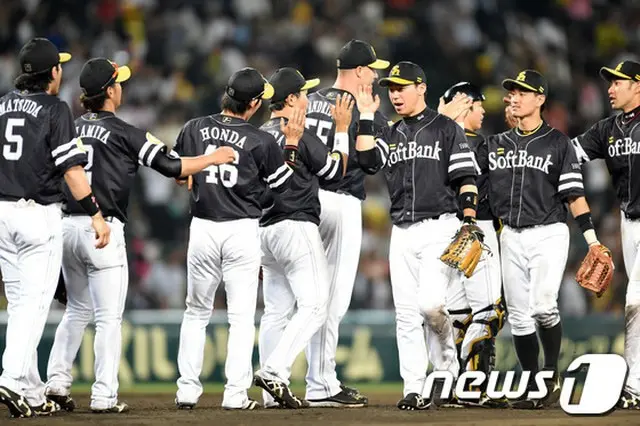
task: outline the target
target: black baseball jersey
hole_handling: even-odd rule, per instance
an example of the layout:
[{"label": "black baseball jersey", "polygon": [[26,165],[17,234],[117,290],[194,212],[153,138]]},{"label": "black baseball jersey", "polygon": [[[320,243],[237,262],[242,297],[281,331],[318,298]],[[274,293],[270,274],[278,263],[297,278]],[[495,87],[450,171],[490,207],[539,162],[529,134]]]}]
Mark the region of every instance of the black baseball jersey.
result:
[{"label": "black baseball jersey", "polygon": [[391,200],[391,211],[392,220],[395,225],[407,222],[412,223],[439,216],[446,213],[457,213],[459,209],[457,188],[455,182],[465,177],[473,177],[477,175],[478,166],[461,127],[452,120],[428,108],[416,116],[403,119],[386,129],[381,137],[385,139],[390,149],[390,153],[384,171]]},{"label": "black baseball jersey", "polygon": [[632,115],[627,115],[627,119],[623,113],[602,120],[596,123],[582,135],[572,139],[580,161],[584,162],[596,159],[604,159],[612,178],[612,182],[617,194],[622,210],[628,218],[635,219],[640,218],[640,162],[636,161],[637,157],[640,151],[640,118],[636,112]]},{"label": "black baseball jersey", "polygon": [[0,98],[0,196],[0,200],[16,201],[22,198],[31,200],[44,205],[64,201],[62,186],[63,175],[70,168],[77,165],[84,166],[87,162],[87,156],[76,138],[73,117],[68,105],[57,97],[41,92],[13,91]]},{"label": "black baseball jersey", "polygon": [[[260,226],[268,226],[284,220],[310,221],[318,225],[321,209],[318,195],[319,183],[318,178],[331,182],[341,180],[343,173],[343,157],[338,153],[332,154],[329,148],[307,129],[298,143],[298,156],[294,173],[290,179],[289,190],[281,195],[267,189],[263,203],[263,214],[260,221]],[[280,119],[276,118],[266,122],[261,128],[274,136],[280,147],[284,150],[285,136],[280,130]]]},{"label": "black baseball jersey", "polygon": [[[86,113],[75,121],[77,135],[81,140],[88,155],[88,162],[85,168],[86,173],[103,216],[107,217],[112,216],[117,218],[123,222],[127,222],[127,211],[129,196],[139,165],[151,167],[152,161],[157,155],[165,155],[167,148],[163,143],[148,132],[137,128],[116,117],[112,112],[102,111],[95,113]],[[86,214],[71,194],[65,184],[65,191],[67,195],[67,204],[64,209],[65,213],[76,214]]]},{"label": "black baseball jersey", "polygon": [[[335,124],[331,112],[331,107],[335,105],[337,95],[351,95],[346,91],[334,88],[324,88],[308,95],[309,100],[307,108],[306,127],[332,150],[335,131]],[[362,200],[366,197],[364,185],[365,171],[360,167],[356,150],[357,126],[360,114],[354,105],[351,124],[348,131],[349,139],[349,156],[345,176],[339,181],[334,182],[320,181],[320,187],[325,190],[341,193],[346,193]],[[378,164],[380,168],[387,160],[389,149],[382,139],[376,139]],[[378,132],[389,125],[388,121],[381,113],[375,112],[374,123]]]},{"label": "black baseball jersey", "polygon": [[[476,215],[477,220],[493,220],[494,216],[492,213],[489,198],[489,181],[487,173],[481,173],[476,179],[476,184],[478,191],[478,205]],[[465,135],[471,149],[477,157],[479,150],[485,142],[483,136],[471,130],[465,129]]]},{"label": "black baseball jersey", "polygon": [[179,134],[174,150],[180,155],[189,156],[197,156],[207,154],[222,146],[232,147],[238,154],[235,163],[209,167],[203,171],[194,175],[191,196],[191,214],[196,217],[218,221],[236,220],[246,218],[259,218],[261,214],[261,197],[267,187],[277,192],[286,190],[289,186],[289,179],[293,172],[284,160],[284,156],[274,137],[270,134],[241,119],[220,114],[216,114],[193,119],[186,123]]},{"label": "black baseball jersey", "polygon": [[483,173],[488,171],[489,175],[490,193],[489,198],[493,213],[507,225],[514,228],[521,228],[567,221],[567,210],[565,204],[568,198],[584,196],[581,167],[568,137],[561,132],[543,123],[539,129],[531,134],[523,135],[515,128],[500,134],[487,137],[478,152],[478,161]]}]

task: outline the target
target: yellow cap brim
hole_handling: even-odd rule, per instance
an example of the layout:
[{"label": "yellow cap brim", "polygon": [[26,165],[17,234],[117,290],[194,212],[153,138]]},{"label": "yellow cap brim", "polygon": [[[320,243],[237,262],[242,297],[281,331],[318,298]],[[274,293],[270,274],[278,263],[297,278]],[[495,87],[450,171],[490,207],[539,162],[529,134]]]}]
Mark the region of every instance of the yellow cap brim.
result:
[{"label": "yellow cap brim", "polygon": [[264,92],[261,97],[263,99],[267,99],[267,100],[272,98],[275,92],[273,87],[270,83],[266,82],[265,83],[264,88]]},{"label": "yellow cap brim", "polygon": [[385,69],[389,67],[390,66],[390,62],[385,60],[379,59],[376,60],[376,61],[368,65],[368,67],[375,69]]},{"label": "yellow cap brim", "polygon": [[303,91],[308,90],[315,87],[319,85],[320,81],[320,79],[316,78],[315,79],[307,80],[305,84],[300,90]]},{"label": "yellow cap brim", "polygon": [[515,86],[519,86],[520,88],[524,88],[528,90],[532,91],[536,93],[541,93],[536,88],[524,82],[519,81],[511,79],[505,79],[502,83],[503,88],[507,90],[513,90],[518,87],[513,87]]},{"label": "yellow cap brim", "polygon": [[131,76],[131,71],[129,67],[127,66],[119,66],[118,69],[118,74],[116,78],[116,82],[120,83],[128,80]]},{"label": "yellow cap brim", "polygon": [[408,85],[417,84],[416,82],[409,80],[397,77],[386,77],[379,80],[379,85],[383,87],[386,87],[392,84],[403,85],[403,86]]},{"label": "yellow cap brim", "polygon": [[606,67],[602,67],[600,70],[600,74],[602,78],[608,81],[612,80],[616,77],[620,79],[630,80],[634,80],[632,77],[618,71],[614,69]]},{"label": "yellow cap brim", "polygon": [[62,63],[68,62],[72,57],[71,54],[65,52],[61,52],[60,54],[59,52],[59,62]]}]

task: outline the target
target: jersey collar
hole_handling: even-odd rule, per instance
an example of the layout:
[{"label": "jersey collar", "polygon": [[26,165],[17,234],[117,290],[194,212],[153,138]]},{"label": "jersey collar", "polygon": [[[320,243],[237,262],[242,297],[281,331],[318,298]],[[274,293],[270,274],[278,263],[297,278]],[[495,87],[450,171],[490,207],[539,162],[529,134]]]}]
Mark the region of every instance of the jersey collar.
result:
[{"label": "jersey collar", "polygon": [[418,114],[414,116],[408,117],[404,117],[403,120],[405,124],[410,125],[414,124],[420,121],[429,115],[429,110],[430,109],[426,108]]},{"label": "jersey collar", "polygon": [[97,120],[109,117],[112,117],[116,115],[112,112],[108,111],[100,111],[96,112],[88,112],[83,115],[84,120]]},{"label": "jersey collar", "polygon": [[626,113],[621,113],[621,118],[622,124],[627,125],[640,116],[640,106],[639,106],[634,109],[633,110]]}]

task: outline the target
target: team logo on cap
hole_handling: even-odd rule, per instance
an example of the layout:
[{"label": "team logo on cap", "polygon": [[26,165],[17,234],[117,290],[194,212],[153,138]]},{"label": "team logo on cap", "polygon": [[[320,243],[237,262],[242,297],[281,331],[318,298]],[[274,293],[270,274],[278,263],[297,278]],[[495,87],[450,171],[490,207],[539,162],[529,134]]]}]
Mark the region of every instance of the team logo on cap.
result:
[{"label": "team logo on cap", "polygon": [[390,73],[391,76],[396,76],[400,75],[400,70],[398,65],[397,65],[393,67]]},{"label": "team logo on cap", "polygon": [[624,62],[620,62],[616,67],[615,69],[616,71],[620,71],[622,69],[623,63]]},{"label": "team logo on cap", "polygon": [[521,71],[516,78],[516,81],[526,81],[526,73],[525,71]]}]

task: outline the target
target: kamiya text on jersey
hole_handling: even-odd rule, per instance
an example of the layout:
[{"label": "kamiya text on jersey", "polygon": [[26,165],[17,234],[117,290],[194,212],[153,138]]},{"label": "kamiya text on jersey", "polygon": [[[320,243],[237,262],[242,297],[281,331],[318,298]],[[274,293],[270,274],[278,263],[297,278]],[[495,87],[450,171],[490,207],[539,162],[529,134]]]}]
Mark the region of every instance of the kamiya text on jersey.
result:
[{"label": "kamiya text on jersey", "polygon": [[524,168],[524,167],[536,169],[548,174],[549,172],[549,167],[553,165],[550,154],[547,155],[546,158],[538,156],[530,155],[524,150],[516,151],[509,151],[503,155],[499,155],[495,152],[490,152],[488,156],[490,170],[516,168]]},{"label": "kamiya text on jersey", "polygon": [[231,129],[225,128],[220,128],[213,126],[199,129],[203,141],[214,140],[219,140],[227,142],[235,145],[240,148],[244,148],[244,145],[246,141],[246,136],[241,137],[237,131]]},{"label": "kamiya text on jersey", "polygon": [[111,132],[101,126],[97,125],[83,125],[81,126],[76,126],[76,131],[77,135],[81,138],[91,138],[96,139],[100,141],[106,145]]},{"label": "kamiya text on jersey", "polygon": [[640,142],[635,141],[630,137],[626,137],[624,138],[615,140],[615,142],[609,144],[608,149],[608,153],[610,157],[623,156],[631,154],[640,154]]},{"label": "kamiya text on jersey", "polygon": [[400,161],[407,161],[416,158],[423,158],[427,159],[440,160],[440,153],[442,150],[440,147],[440,141],[435,142],[434,146],[425,145],[427,146],[418,145],[415,141],[411,141],[405,146],[402,142],[398,144],[396,148],[392,150],[389,156],[389,161],[392,165]]}]

